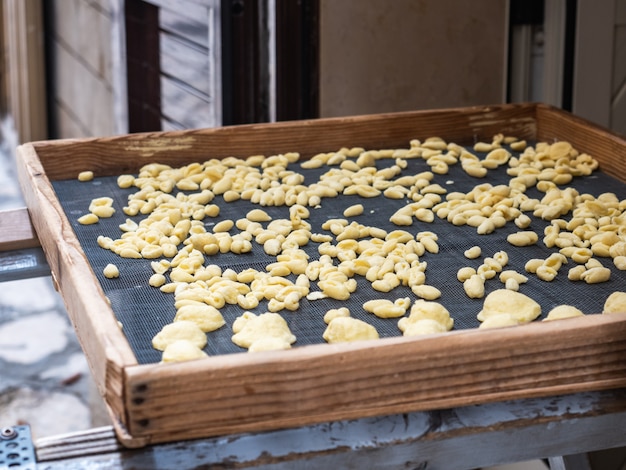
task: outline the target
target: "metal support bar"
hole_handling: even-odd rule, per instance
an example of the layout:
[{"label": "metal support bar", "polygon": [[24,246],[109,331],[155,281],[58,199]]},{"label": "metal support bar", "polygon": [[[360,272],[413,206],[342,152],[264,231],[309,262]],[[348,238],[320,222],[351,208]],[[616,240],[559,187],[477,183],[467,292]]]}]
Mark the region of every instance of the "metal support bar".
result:
[{"label": "metal support bar", "polygon": [[36,470],[37,466],[35,457],[35,453],[29,426],[25,425],[21,426],[5,427],[0,429],[0,468],[27,470]]},{"label": "metal support bar", "polygon": [[38,277],[49,276],[51,272],[44,253],[41,247],[0,252],[0,282],[4,282]]}]

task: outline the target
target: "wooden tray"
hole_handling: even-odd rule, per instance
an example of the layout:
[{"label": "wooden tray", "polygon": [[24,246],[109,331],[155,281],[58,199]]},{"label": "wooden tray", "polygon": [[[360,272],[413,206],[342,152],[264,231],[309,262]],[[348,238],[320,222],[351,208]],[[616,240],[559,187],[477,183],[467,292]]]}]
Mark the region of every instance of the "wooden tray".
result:
[{"label": "wooden tray", "polygon": [[560,110],[540,104],[521,104],[351,117],[85,139],[49,141],[24,144],[18,148],[19,179],[33,222],[99,389],[110,410],[121,442],[132,448],[152,443],[296,426],[325,421],[449,407],[515,398],[532,397],[626,386],[626,315],[592,315],[561,322],[540,323],[496,330],[465,330],[434,337],[412,338],[389,338],[371,342],[309,345],[282,352],[227,355],[175,365],[139,364],[126,340],[53,189],[50,181],[75,178],[79,171],[92,170],[98,176],[137,172],[142,165],[155,161],[176,166],[206,160],[206,156],[221,157],[299,151],[304,157],[346,146],[373,148],[406,147],[409,139],[436,136],[461,144],[470,144],[503,133],[524,139],[543,141],[566,140],[598,160],[604,173],[626,180],[626,141],[607,131]]}]

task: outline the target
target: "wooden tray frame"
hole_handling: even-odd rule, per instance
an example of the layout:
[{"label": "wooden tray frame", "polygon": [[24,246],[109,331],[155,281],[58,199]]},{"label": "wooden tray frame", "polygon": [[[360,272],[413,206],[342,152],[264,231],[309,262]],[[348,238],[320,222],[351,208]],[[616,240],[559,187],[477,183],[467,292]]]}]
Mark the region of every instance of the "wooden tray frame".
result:
[{"label": "wooden tray frame", "polygon": [[337,345],[320,344],[278,352],[227,355],[189,363],[139,365],[121,330],[51,185],[52,180],[75,178],[79,171],[92,170],[98,176],[136,172],[144,164],[156,161],[177,166],[214,157],[243,156],[298,151],[304,156],[352,145],[368,148],[406,147],[410,139],[437,136],[463,145],[490,138],[500,132],[531,140],[568,140],[577,148],[593,155],[606,173],[626,180],[626,141],[610,132],[554,107],[532,103],[410,112],[170,132],[26,143],[17,149],[19,179],[32,220],[97,385],[111,413],[120,442],[131,448],[153,443],[306,425],[318,422],[475,404],[493,401],[622,387],[626,386],[626,315],[588,316],[561,322],[538,323],[497,330],[463,330],[436,337],[396,338]]}]

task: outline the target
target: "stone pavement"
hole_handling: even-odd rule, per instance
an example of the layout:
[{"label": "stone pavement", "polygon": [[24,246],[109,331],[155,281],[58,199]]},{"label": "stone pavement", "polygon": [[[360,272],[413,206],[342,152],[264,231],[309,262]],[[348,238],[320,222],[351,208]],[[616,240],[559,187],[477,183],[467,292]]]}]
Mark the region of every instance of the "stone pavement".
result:
[{"label": "stone pavement", "polygon": [[[102,402],[95,389],[85,358],[66,313],[61,296],[55,291],[50,276],[0,283],[0,427],[29,424],[34,439],[48,436],[87,429],[109,423]],[[15,149],[17,141],[9,123],[4,122],[0,124],[0,211],[24,206],[15,171]]]}]

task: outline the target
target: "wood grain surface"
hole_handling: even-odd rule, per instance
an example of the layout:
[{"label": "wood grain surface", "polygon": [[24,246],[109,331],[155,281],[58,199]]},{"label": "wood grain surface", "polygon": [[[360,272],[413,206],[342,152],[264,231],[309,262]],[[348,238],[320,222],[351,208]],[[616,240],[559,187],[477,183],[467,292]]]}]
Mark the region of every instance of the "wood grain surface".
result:
[{"label": "wood grain surface", "polygon": [[19,208],[0,211],[0,251],[14,250],[39,246],[38,237],[31,223],[27,208]]}]

